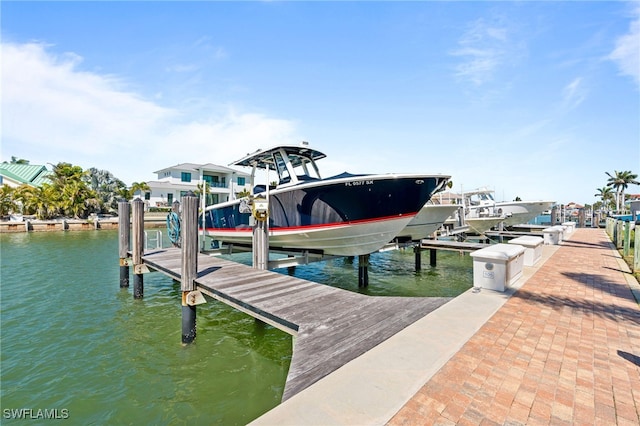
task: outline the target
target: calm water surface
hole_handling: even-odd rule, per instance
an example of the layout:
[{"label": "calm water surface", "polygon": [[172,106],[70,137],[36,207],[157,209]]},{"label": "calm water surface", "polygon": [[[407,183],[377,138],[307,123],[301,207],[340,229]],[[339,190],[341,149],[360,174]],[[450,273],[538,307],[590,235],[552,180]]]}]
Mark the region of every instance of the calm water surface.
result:
[{"label": "calm water surface", "polygon": [[[0,234],[1,370],[1,389],[2,424],[17,424],[26,421],[8,418],[7,410],[68,410],[67,424],[136,424],[243,425],[279,404],[290,360],[292,340],[289,335],[213,300],[198,308],[196,343],[188,346],[181,345],[180,285],[158,272],[144,275],[144,300],[133,300],[131,289],[119,289],[118,244],[117,231]],[[437,268],[428,267],[428,255],[422,271],[414,272],[413,251],[396,251],[371,255],[370,286],[366,289],[357,290],[357,260],[338,259],[296,268],[295,272],[284,269],[278,272],[291,273],[302,278],[372,295],[425,296],[454,296],[470,288],[472,283],[472,259],[455,253],[439,253]],[[234,255],[233,259],[247,263],[251,255]]]}]

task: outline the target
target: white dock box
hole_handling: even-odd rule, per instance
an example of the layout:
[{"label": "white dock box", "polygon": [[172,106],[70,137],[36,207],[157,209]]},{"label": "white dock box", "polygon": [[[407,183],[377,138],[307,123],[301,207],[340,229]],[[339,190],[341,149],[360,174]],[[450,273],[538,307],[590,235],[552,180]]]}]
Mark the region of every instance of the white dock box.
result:
[{"label": "white dock box", "polygon": [[571,235],[574,232],[576,224],[575,222],[568,221],[570,222],[564,222],[563,221],[562,226],[566,227],[565,230],[565,236]]},{"label": "white dock box", "polygon": [[530,236],[523,236],[516,238],[509,241],[510,244],[515,244],[523,246],[525,248],[524,257],[524,266],[533,266],[541,259],[542,255],[542,247],[544,241],[542,237]]},{"label": "white dock box", "polygon": [[552,226],[543,230],[544,242],[545,245],[557,245],[562,242],[563,226]]},{"label": "white dock box", "polygon": [[525,248],[523,246],[512,244],[497,244],[476,251],[471,253],[473,260],[474,286],[499,291],[503,291],[517,280],[521,276],[522,272]]}]

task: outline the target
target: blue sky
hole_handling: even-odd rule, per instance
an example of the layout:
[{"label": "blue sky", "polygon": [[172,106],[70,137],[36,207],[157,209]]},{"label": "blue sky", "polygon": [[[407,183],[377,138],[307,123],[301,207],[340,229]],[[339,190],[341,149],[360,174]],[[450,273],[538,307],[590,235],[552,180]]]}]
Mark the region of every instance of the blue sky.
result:
[{"label": "blue sky", "polygon": [[[259,148],[305,140],[329,156],[318,164],[325,176],[347,171],[355,173],[419,172],[451,174],[456,191],[486,186],[494,189],[498,199],[526,199],[594,203],[596,190],[607,183],[605,172],[629,170],[640,175],[640,2],[30,2],[4,1],[0,4],[2,47],[2,133],[1,160],[8,161],[13,156],[38,164],[65,162],[108,170],[127,183],[156,179],[154,171],[182,162],[227,164]],[[640,193],[640,188],[631,185],[627,193]]]}]

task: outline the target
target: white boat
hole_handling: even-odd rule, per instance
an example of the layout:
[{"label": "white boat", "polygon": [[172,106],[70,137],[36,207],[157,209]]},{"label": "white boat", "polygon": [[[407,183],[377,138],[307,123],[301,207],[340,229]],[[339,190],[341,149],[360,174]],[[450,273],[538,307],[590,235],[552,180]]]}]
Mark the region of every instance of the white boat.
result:
[{"label": "white boat", "polygon": [[462,206],[454,204],[433,204],[430,202],[423,206],[419,213],[415,217],[398,235],[398,239],[409,239],[414,241],[426,238],[441,228],[447,219],[454,214]]},{"label": "white boat", "polygon": [[466,224],[469,228],[470,232],[481,235],[495,227],[505,220],[505,216],[491,216],[487,217],[469,217],[464,220]]},{"label": "white boat", "polygon": [[468,232],[481,235],[487,231],[497,226],[506,219],[503,214],[498,214],[491,203],[486,203],[480,200],[484,197],[484,192],[471,191],[460,194],[452,193],[451,192],[440,194],[434,199],[440,202],[458,203],[463,206],[464,216],[464,220],[460,220],[459,216],[460,212],[456,211],[454,215],[450,216],[445,223],[449,226],[458,226],[463,225],[468,227]]},{"label": "white boat", "polygon": [[473,195],[471,207],[481,210],[488,211],[492,209],[495,214],[504,215],[504,226],[510,226],[526,223],[533,219],[552,207],[556,201],[510,201],[496,202],[494,196],[494,192],[486,188],[482,188],[465,194]]},{"label": "white boat", "polygon": [[269,246],[276,249],[291,250],[306,250],[331,255],[353,256],[372,253],[382,248],[396,237],[414,218],[434,193],[440,191],[448,182],[451,176],[419,174],[377,174],[357,175],[346,173],[327,178],[320,177],[316,161],[325,158],[325,154],[304,144],[298,145],[283,145],[264,150],[259,150],[230,165],[252,167],[252,187],[254,183],[256,169],[274,170],[277,175],[277,185],[273,188],[256,186],[251,197],[213,205],[205,208],[205,234],[213,239],[227,243],[248,245],[252,243],[253,229],[249,211],[241,207],[262,197],[268,202],[268,232]]}]

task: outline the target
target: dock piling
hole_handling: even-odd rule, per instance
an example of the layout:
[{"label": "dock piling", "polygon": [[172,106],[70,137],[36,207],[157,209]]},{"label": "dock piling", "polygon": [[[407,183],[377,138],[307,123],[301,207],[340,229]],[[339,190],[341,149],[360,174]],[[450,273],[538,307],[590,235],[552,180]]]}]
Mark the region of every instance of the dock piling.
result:
[{"label": "dock piling", "polygon": [[143,297],[143,276],[142,272],[143,262],[142,258],[144,250],[144,203],[140,198],[136,198],[133,202],[132,213],[132,257],[134,268],[134,286],[133,293],[134,299],[139,299]]},{"label": "dock piling", "polygon": [[437,249],[433,248],[430,249],[430,266],[435,267],[437,263]]},{"label": "dock piling", "polygon": [[359,255],[358,266],[358,287],[361,288],[368,287],[369,281],[368,271],[369,263],[369,254],[364,255]]},{"label": "dock piling", "polygon": [[421,270],[421,250],[420,243],[414,245],[414,249],[415,267],[416,272]]},{"label": "dock piling", "polygon": [[129,257],[128,253],[130,248],[130,205],[128,201],[124,200],[120,200],[118,203],[118,218],[119,240],[120,277],[120,288],[129,288],[129,267],[127,261]]},{"label": "dock piling", "polygon": [[192,343],[196,337],[196,305],[189,303],[188,297],[189,293],[196,290],[195,281],[197,277],[198,237],[198,228],[197,224],[198,214],[198,198],[194,193],[190,191],[182,198],[182,267],[181,281],[182,301],[182,343],[187,344]]}]

